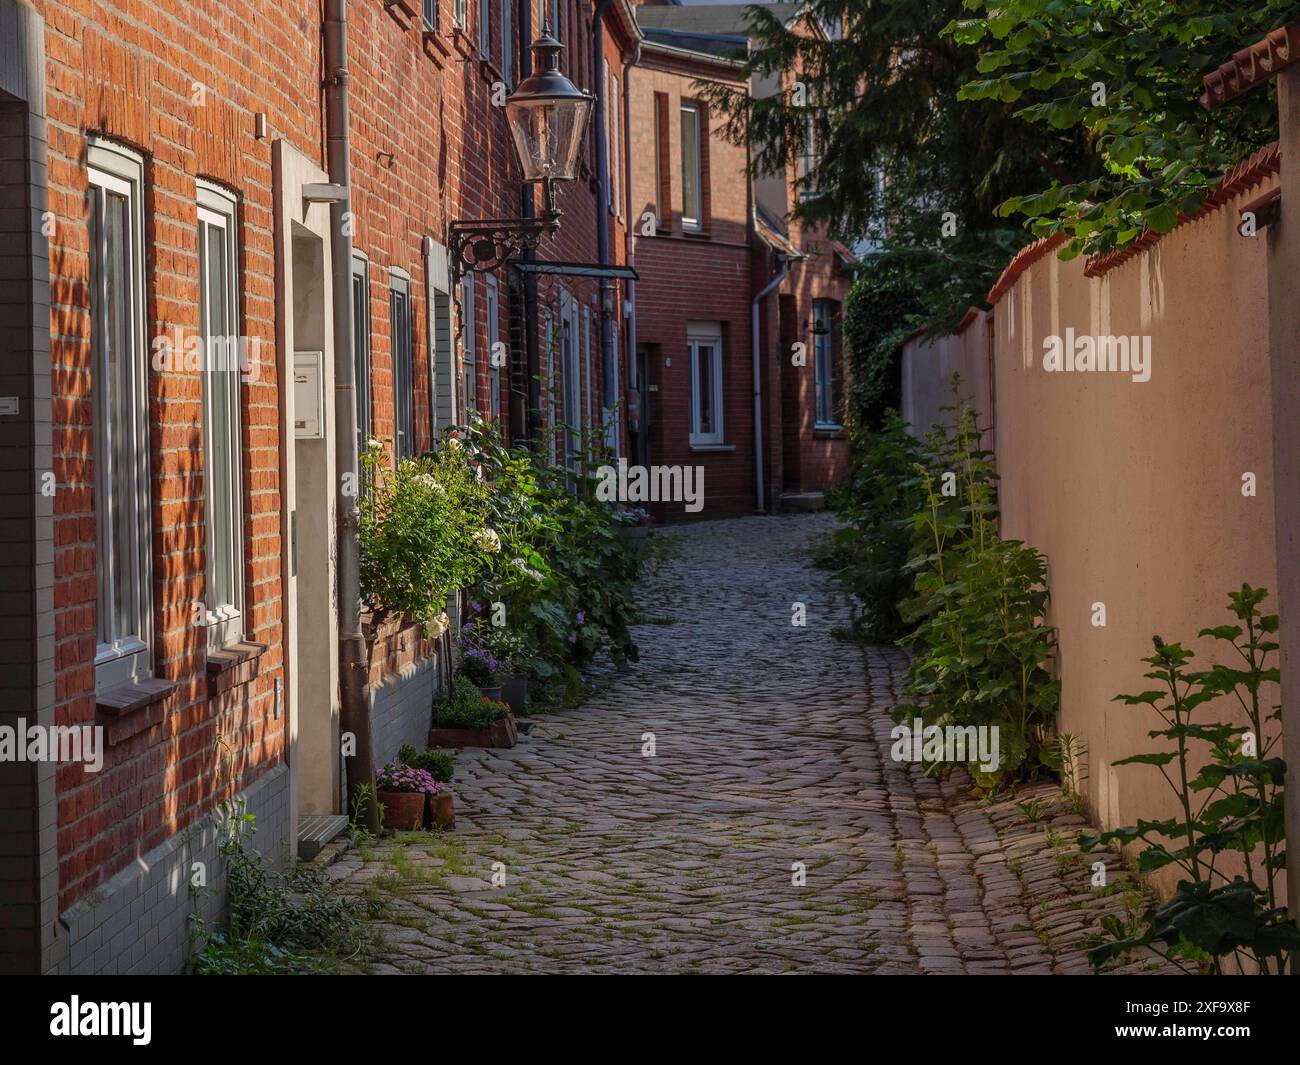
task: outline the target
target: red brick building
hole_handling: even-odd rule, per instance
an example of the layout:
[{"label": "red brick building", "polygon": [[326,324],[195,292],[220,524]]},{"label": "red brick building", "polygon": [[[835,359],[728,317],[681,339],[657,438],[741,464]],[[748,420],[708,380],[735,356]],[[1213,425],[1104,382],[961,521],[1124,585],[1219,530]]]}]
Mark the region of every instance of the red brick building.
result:
[{"label": "red brick building", "polygon": [[[704,469],[704,508],[690,515],[681,502],[659,504],[655,511],[665,519],[732,516],[762,510],[815,506],[847,468],[848,446],[838,413],[844,387],[839,321],[852,259],[846,248],[790,218],[802,172],[816,162],[792,162],[785,173],[750,181],[746,176],[748,148],[725,140],[702,83],[762,96],[790,90],[786,81],[744,81],[748,4],[683,6],[646,3],[636,10],[646,40],[632,78],[633,196],[639,216],[655,223],[634,229],[637,282],[637,360],[646,383],[645,434],[637,459],[645,465],[694,466]],[[803,17],[800,4],[773,4],[773,11],[793,23]],[[805,32],[822,32],[809,21]]]},{"label": "red brick building", "polygon": [[[275,862],[294,850],[311,815],[337,819],[345,807],[340,749],[336,518],[346,499],[336,462],[335,349],[347,344],[357,373],[358,441],[378,435],[396,455],[428,449],[444,427],[476,410],[501,419],[512,437],[568,441],[562,420],[607,424],[610,445],[627,446],[620,399],[629,386],[625,83],[639,34],[624,0],[362,0],[307,9],[270,3],[0,0],[0,329],[7,358],[0,376],[0,539],[0,728],[103,738],[97,758],[0,758],[0,971],[174,972],[188,955],[188,913],[217,914],[220,883],[215,807],[234,798],[257,817],[256,846]],[[530,62],[526,46],[546,22],[566,45],[564,70],[598,98],[578,180],[561,187],[562,230],[526,262],[468,276],[454,293],[448,234],[453,221],[517,216],[537,206],[521,181],[500,104]],[[371,634],[369,685],[373,755],[378,765],[427,728],[429,700],[446,669],[449,646],[395,625]],[[330,92],[348,86],[347,186],[330,176]],[[329,61],[330,10],[346,9],[347,71]],[[336,346],[335,308],[351,302],[350,328]],[[351,269],[334,269],[332,250],[352,244]],[[533,381],[554,385],[553,403]]]}]

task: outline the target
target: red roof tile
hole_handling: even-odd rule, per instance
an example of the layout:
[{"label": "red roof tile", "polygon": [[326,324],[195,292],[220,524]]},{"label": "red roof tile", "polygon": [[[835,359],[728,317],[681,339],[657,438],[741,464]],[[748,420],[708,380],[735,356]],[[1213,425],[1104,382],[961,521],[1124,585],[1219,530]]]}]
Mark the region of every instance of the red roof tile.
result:
[{"label": "red roof tile", "polygon": [[[1278,142],[1274,142],[1251,155],[1248,159],[1228,172],[1221,183],[1207,198],[1201,209],[1193,216],[1180,215],[1177,226],[1193,221],[1219,209],[1236,196],[1280,171],[1281,154]],[[1159,241],[1163,235],[1148,231],[1133,243],[1121,249],[1090,258],[1085,268],[1085,276],[1098,277],[1151,247]]]},{"label": "red roof tile", "polygon": [[1208,111],[1267,81],[1275,73],[1300,61],[1300,23],[1283,26],[1274,30],[1258,42],[1233,54],[1231,59],[1203,78],[1204,91],[1199,100]]}]

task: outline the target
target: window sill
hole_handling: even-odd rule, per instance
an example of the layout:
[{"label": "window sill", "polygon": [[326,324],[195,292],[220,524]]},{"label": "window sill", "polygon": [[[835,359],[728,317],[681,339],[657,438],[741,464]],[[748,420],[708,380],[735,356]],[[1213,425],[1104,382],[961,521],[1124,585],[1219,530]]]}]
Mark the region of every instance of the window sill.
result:
[{"label": "window sill", "polygon": [[108,746],[114,746],[161,723],[165,715],[164,701],[179,687],[175,682],[154,678],[116,685],[96,695],[96,715],[106,721],[106,738]]},{"label": "window sill", "polygon": [[814,426],[814,438],[819,439],[842,439],[846,437],[846,430],[842,425],[834,424],[819,424]]},{"label": "window sill", "polygon": [[485,83],[490,85],[500,82],[504,83],[504,76],[493,60],[481,54],[477,55],[480,74]]},{"label": "window sill", "polygon": [[[422,42],[425,47],[425,53],[441,67],[441,58],[451,57],[451,49],[436,30],[425,28],[422,32]],[[429,47],[432,46],[432,52]]]},{"label": "window sill", "polygon": [[457,26],[452,29],[450,36],[455,49],[465,60],[474,60],[479,58],[477,44],[465,32],[462,28]]},{"label": "window sill", "polygon": [[688,446],[691,452],[720,452],[727,453],[736,451],[736,445],[732,444],[714,444],[692,443]]},{"label": "window sill", "polygon": [[[384,0],[384,6],[387,13],[395,19],[402,17],[408,20],[413,20],[417,17],[417,13],[407,0]],[[409,21],[402,28],[409,29]]]},{"label": "window sill", "polygon": [[239,642],[221,650],[208,652],[206,668],[209,698],[214,698],[240,685],[248,683],[258,675],[259,669],[258,661],[268,648],[266,644],[247,642]]}]

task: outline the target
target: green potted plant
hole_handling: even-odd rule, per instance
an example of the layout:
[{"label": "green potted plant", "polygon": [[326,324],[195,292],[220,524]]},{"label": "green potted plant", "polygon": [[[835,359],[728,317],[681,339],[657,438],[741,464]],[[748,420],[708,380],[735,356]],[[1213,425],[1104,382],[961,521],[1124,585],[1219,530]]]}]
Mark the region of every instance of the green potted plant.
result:
[{"label": "green potted plant", "polygon": [[429,738],[430,747],[513,747],[516,741],[516,735],[509,707],[503,703],[484,696],[468,677],[460,675],[453,680],[451,690],[446,697],[435,704],[433,714],[433,726]]},{"label": "green potted plant", "polygon": [[454,772],[454,763],[451,755],[444,751],[433,749],[419,751],[412,745],[408,744],[399,749],[399,760],[412,768],[426,771],[442,789],[426,794],[428,819],[431,826],[445,830],[453,829],[455,823],[454,800],[450,785]]},{"label": "green potted plant", "polygon": [[528,691],[528,673],[519,665],[527,660],[527,646],[521,634],[504,625],[490,625],[481,623],[476,627],[475,634],[479,644],[497,660],[499,667],[497,675],[500,682],[501,692],[500,699],[507,704],[515,715],[522,713],[526,707]]},{"label": "green potted plant", "polygon": [[502,696],[502,680],[509,664],[498,659],[487,649],[462,639],[461,647],[462,651],[461,673],[479,689],[483,696],[494,701],[500,701]]},{"label": "green potted plant", "polygon": [[417,769],[400,762],[394,762],[386,765],[377,777],[376,790],[383,809],[383,826],[391,831],[413,831],[423,827],[427,796],[436,795],[446,790],[446,785],[434,780],[427,770]]}]

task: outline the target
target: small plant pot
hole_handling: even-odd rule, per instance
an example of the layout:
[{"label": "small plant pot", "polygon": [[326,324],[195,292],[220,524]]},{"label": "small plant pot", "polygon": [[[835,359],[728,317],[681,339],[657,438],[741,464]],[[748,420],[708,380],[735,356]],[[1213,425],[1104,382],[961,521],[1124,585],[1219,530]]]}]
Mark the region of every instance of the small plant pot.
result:
[{"label": "small plant pot", "polygon": [[419,792],[395,792],[379,791],[378,796],[379,802],[384,806],[383,827],[393,831],[415,831],[423,827],[425,802],[426,796]]},{"label": "small plant pot", "polygon": [[513,715],[519,715],[526,709],[528,693],[528,675],[523,673],[514,673],[503,679],[502,690],[502,699],[510,708]]},{"label": "small plant pot", "polygon": [[445,791],[438,794],[426,796],[428,801],[429,821],[432,827],[444,830],[455,829],[454,797],[450,791]]},{"label": "small plant pot", "polygon": [[502,701],[502,685],[498,684],[497,685],[479,686],[480,693],[485,697],[498,702]]}]

